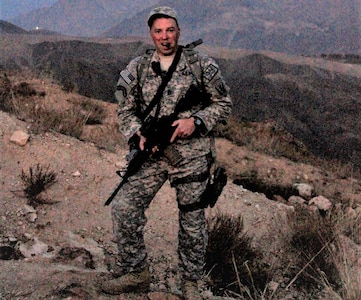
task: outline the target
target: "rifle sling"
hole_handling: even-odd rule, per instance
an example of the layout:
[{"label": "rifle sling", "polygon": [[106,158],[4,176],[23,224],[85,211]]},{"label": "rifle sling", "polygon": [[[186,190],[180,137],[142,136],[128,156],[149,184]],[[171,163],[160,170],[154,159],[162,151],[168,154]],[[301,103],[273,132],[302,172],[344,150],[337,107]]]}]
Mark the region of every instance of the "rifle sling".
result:
[{"label": "rifle sling", "polygon": [[161,83],[154,97],[144,112],[141,116],[141,120],[142,118],[143,122],[153,109],[157,103],[159,103],[163,95],[163,93],[175,70],[177,66],[180,59],[183,47],[179,45],[175,56],[173,61]]}]

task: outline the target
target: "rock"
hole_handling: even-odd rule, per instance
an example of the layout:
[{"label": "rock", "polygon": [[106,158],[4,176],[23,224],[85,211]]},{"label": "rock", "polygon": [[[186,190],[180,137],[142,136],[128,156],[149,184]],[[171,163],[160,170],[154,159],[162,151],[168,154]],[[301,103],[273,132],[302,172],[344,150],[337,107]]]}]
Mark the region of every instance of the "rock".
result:
[{"label": "rock", "polygon": [[12,243],[16,243],[17,242],[17,238],[12,236],[9,236],[8,239],[9,242]]},{"label": "rock", "polygon": [[303,183],[296,183],[298,184],[294,184],[294,188],[296,188],[299,194],[299,196],[308,200],[311,199],[312,196],[314,192],[314,188],[311,185]]},{"label": "rock", "polygon": [[63,237],[64,239],[61,241],[59,241],[60,246],[65,249],[66,248],[75,248],[84,249],[91,253],[93,261],[94,261],[96,269],[106,271],[106,268],[104,264],[105,259],[104,250],[99,246],[97,242],[92,239],[83,237],[70,231],[65,231]]},{"label": "rock", "polygon": [[48,245],[40,241],[39,241],[37,237],[34,237],[33,239],[27,242],[22,244],[19,246],[19,250],[24,257],[28,258],[39,255],[44,254],[48,251],[49,248]]},{"label": "rock", "polygon": [[24,215],[26,215],[30,213],[36,213],[35,207],[34,209],[32,206],[28,205],[25,204],[23,209],[22,211]]},{"label": "rock", "polygon": [[81,173],[77,170],[78,171],[76,171],[71,175],[74,177],[81,177]]},{"label": "rock", "polygon": [[309,203],[310,206],[315,206],[319,209],[324,211],[328,211],[332,206],[332,204],[330,200],[321,195],[316,197],[315,197],[310,200]]},{"label": "rock", "polygon": [[10,141],[20,146],[24,146],[26,145],[28,141],[30,136],[26,133],[22,131],[15,131],[10,138]]},{"label": "rock", "polygon": [[31,222],[31,223],[35,223],[36,219],[37,219],[37,215],[36,211],[33,207],[28,205],[24,205],[23,214],[26,216],[27,220]]},{"label": "rock", "polygon": [[35,213],[31,213],[27,215],[27,220],[32,223],[35,223],[37,219],[37,214]]},{"label": "rock", "polygon": [[24,237],[28,240],[32,239],[33,237],[34,236],[30,233],[24,233]]},{"label": "rock", "polygon": [[303,198],[299,196],[291,196],[290,198],[289,196],[288,202],[291,204],[298,204],[302,205],[306,203],[306,200]]}]

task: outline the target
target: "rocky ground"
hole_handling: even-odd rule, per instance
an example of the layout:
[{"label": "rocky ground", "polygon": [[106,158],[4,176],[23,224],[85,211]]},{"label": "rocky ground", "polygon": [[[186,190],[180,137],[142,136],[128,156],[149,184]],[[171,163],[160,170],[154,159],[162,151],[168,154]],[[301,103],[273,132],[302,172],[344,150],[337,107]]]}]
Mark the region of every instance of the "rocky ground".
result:
[{"label": "rocky ground", "polygon": [[[111,296],[103,294],[98,289],[100,282],[110,277],[105,261],[107,256],[116,253],[116,247],[113,241],[110,208],[103,205],[120,179],[114,172],[124,166],[126,150],[120,145],[111,150],[101,149],[91,142],[83,141],[54,132],[34,135],[29,132],[30,124],[0,111],[0,171],[1,177],[0,204],[0,299],[180,299],[180,288],[177,270],[177,210],[174,192],[167,183],[154,200],[147,214],[148,220],[145,235],[151,267],[152,279],[151,293],[144,295],[129,295]],[[276,266],[278,257],[284,255],[283,242],[288,228],[286,214],[296,208],[280,197],[275,201],[268,200],[263,193],[253,192],[233,183],[230,179],[216,206],[207,210],[208,217],[221,213],[243,217],[246,233],[253,238],[252,244],[264,253],[266,260]],[[349,210],[350,216],[355,216],[360,210],[360,186],[358,181],[353,179],[340,179],[313,166],[293,163],[286,159],[269,157],[232,144],[220,138],[217,142],[218,161],[226,166],[228,173],[232,176],[252,170],[257,170],[258,174],[270,182],[290,183],[297,177],[299,182],[311,183],[327,194],[341,193],[350,201]],[[38,164],[56,172],[57,181],[41,195],[45,203],[31,206],[24,194],[24,184],[20,177],[22,171],[27,172]],[[350,277],[354,284],[360,286],[361,270],[360,244],[349,243],[351,266]],[[285,299],[306,299],[304,295],[291,289],[278,293]],[[11,138],[16,130],[29,134],[29,139],[22,145]],[[274,281],[275,290],[284,288],[286,284]],[[326,291],[323,299],[331,299]]]}]

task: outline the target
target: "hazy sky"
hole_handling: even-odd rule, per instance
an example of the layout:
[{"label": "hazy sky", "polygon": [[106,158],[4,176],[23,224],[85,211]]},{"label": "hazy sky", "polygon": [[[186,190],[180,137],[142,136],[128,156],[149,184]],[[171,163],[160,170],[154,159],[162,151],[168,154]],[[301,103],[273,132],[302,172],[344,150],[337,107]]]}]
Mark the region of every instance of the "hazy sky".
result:
[{"label": "hazy sky", "polygon": [[18,15],[20,15],[29,12],[29,11],[43,7],[50,6],[58,1],[59,0],[0,0],[0,19],[5,20],[9,19]]}]

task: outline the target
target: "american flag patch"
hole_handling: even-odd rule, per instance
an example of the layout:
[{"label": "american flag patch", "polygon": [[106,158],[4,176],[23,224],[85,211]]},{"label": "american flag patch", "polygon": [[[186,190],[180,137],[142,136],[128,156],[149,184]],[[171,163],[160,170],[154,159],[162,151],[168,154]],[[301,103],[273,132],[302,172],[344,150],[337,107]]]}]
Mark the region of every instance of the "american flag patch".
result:
[{"label": "american flag patch", "polygon": [[123,70],[120,74],[120,75],[125,82],[129,85],[135,78],[126,68],[125,70]]},{"label": "american flag patch", "polygon": [[204,72],[204,77],[207,82],[210,82],[214,77],[218,71],[218,67],[212,64],[208,65]]}]

